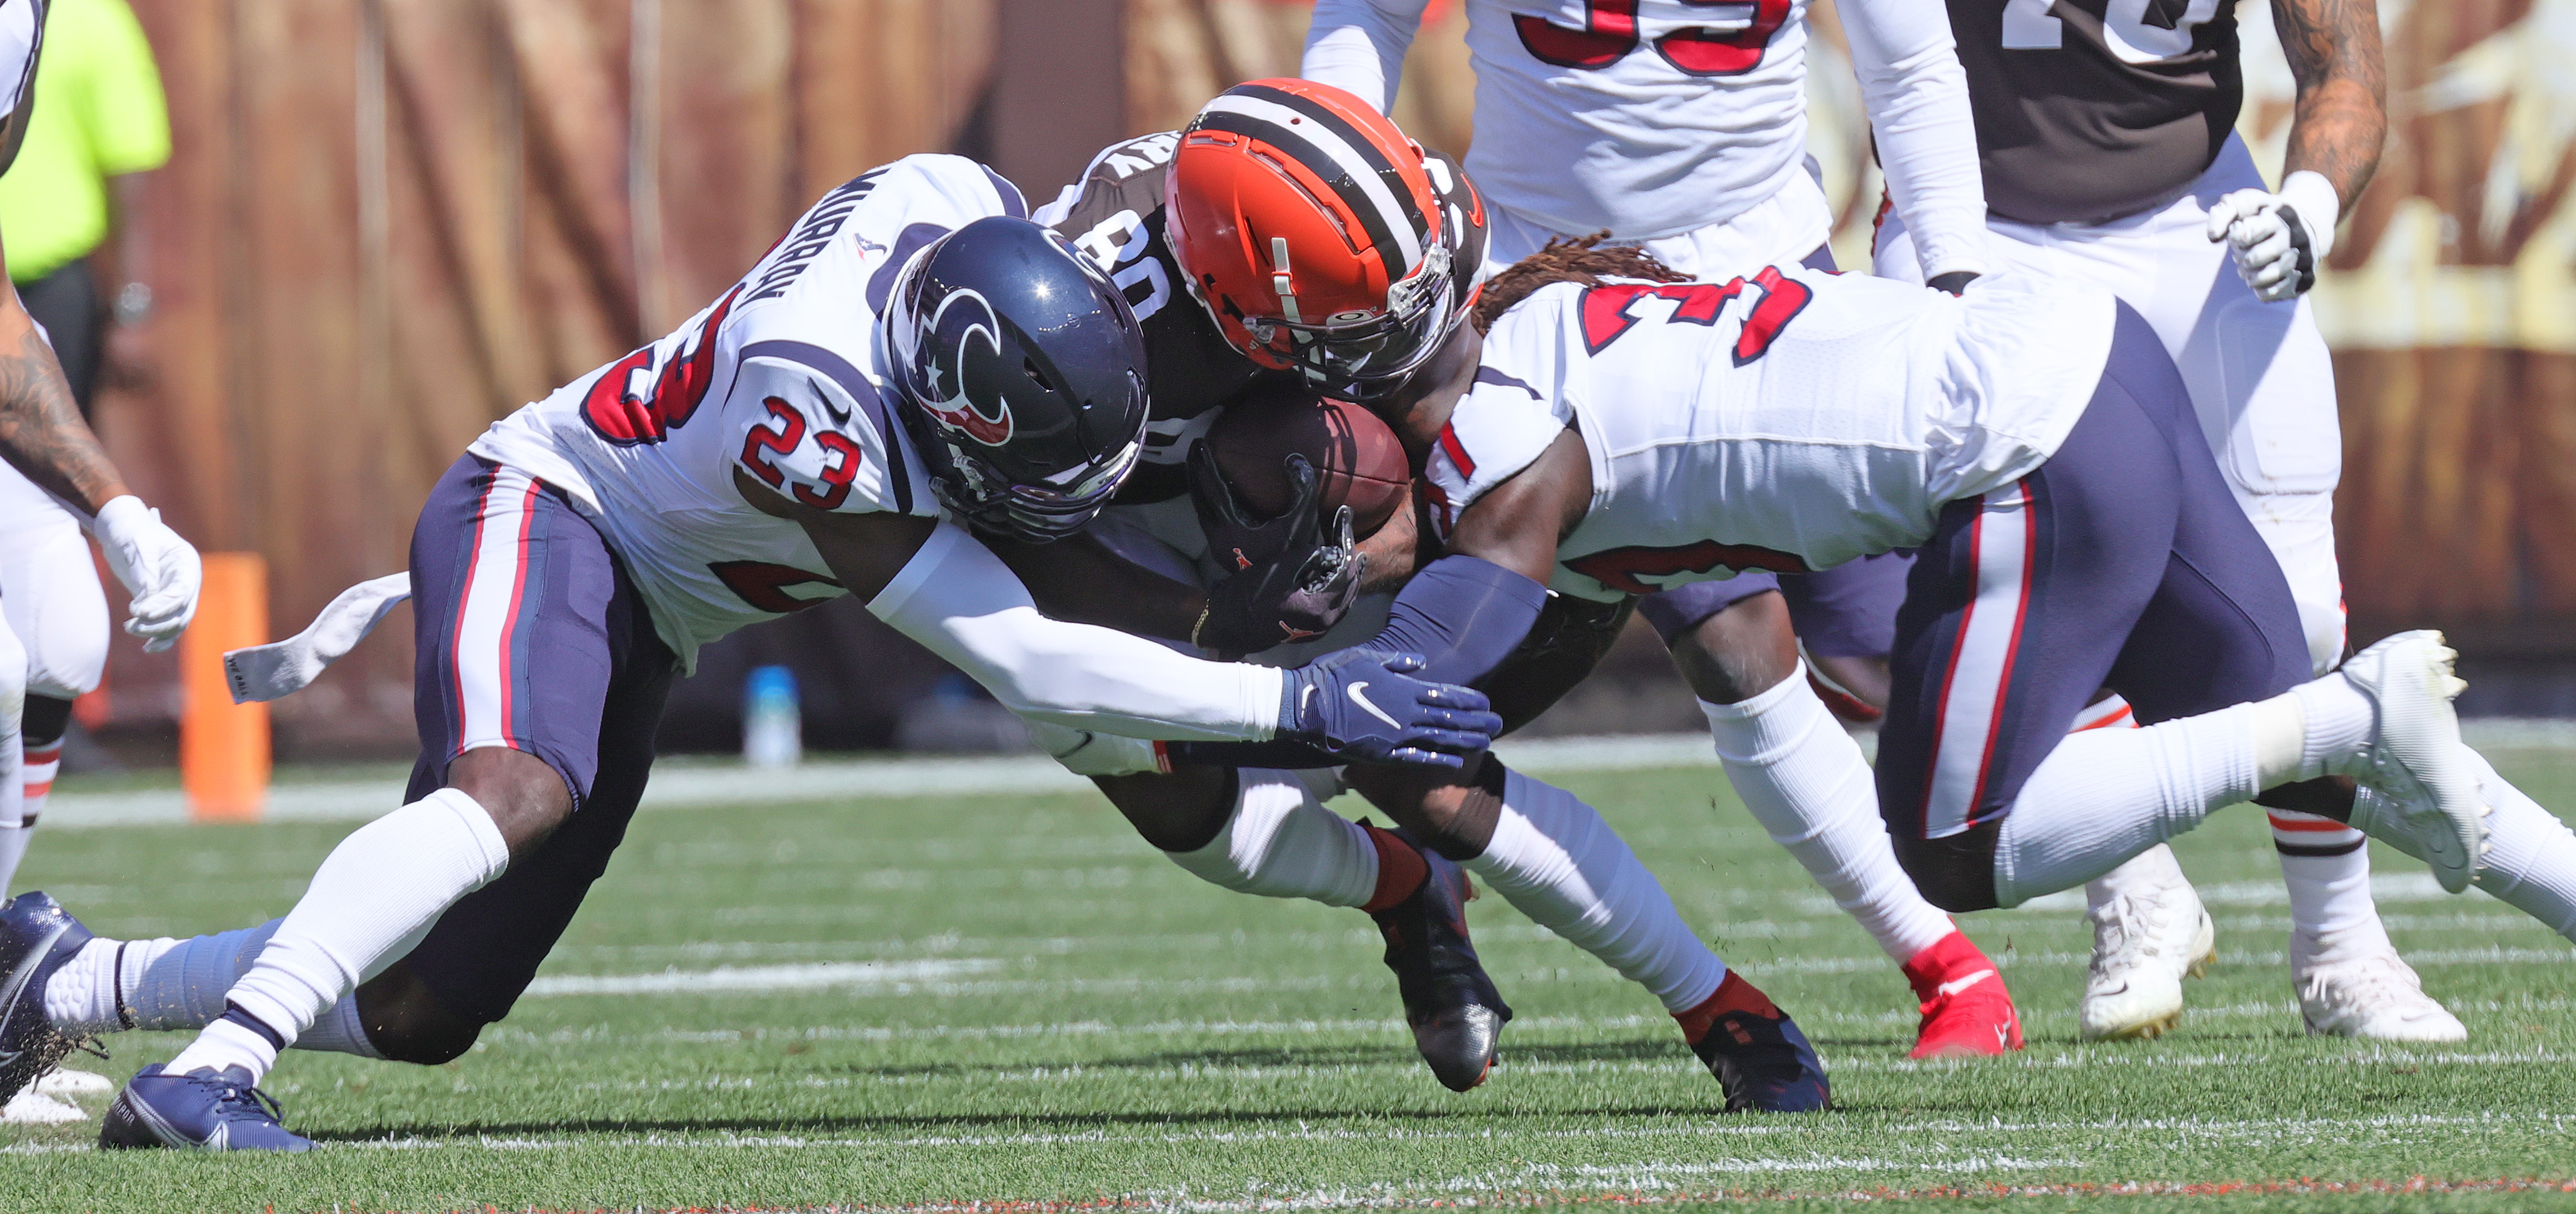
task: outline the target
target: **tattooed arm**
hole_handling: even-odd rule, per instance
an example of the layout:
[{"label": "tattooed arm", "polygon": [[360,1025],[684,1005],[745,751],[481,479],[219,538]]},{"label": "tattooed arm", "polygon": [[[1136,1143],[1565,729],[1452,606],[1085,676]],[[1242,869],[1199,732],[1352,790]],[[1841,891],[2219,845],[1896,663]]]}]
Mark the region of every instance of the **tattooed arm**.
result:
[{"label": "tattooed arm", "polygon": [[170,649],[193,617],[201,582],[199,553],[129,491],[88,426],[81,419],[57,361],[13,288],[0,287],[0,458],[81,514],[112,572],[131,593],[126,632],[144,639],[147,653]]},{"label": "tattooed arm", "polygon": [[2320,173],[2333,188],[2344,209],[2348,209],[2376,171],[2387,132],[2383,59],[2376,0],[2272,0],[2274,23],[2298,88],[2284,171]]},{"label": "tattooed arm", "polygon": [[95,516],[103,505],[129,492],[88,426],[81,419],[60,366],[15,292],[0,289],[0,456],[39,486],[87,515]]}]

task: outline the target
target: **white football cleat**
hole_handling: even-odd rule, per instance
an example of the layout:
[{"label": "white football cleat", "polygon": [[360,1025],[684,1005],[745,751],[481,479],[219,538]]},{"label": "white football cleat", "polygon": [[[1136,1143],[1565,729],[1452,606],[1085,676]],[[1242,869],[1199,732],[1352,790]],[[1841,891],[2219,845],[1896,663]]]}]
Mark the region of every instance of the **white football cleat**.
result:
[{"label": "white football cleat", "polygon": [[2087,985],[2079,1005],[2079,1026],[2084,1040],[2152,1039],[2176,1027],[2185,1008],[2181,980],[2201,977],[2215,958],[2214,925],[2193,888],[2186,882],[2117,895],[2105,904],[2087,909],[2095,931]]},{"label": "white football cleat", "polygon": [[2460,893],[2469,887],[2484,851],[2486,806],[2480,800],[2473,768],[2459,758],[2463,747],[2452,701],[2467,686],[2453,674],[2454,653],[2436,630],[2417,630],[2388,637],[2346,661],[2337,672],[2372,701],[2375,709],[2372,739],[2341,771],[2387,794],[2383,798],[2357,799],[2350,825],[2424,859],[2445,891]]},{"label": "white football cleat", "polygon": [[2423,992],[2419,977],[2393,950],[2341,961],[2296,968],[2294,980],[2308,1033],[2403,1043],[2453,1043],[2467,1040],[2466,1026],[2438,1002]]}]

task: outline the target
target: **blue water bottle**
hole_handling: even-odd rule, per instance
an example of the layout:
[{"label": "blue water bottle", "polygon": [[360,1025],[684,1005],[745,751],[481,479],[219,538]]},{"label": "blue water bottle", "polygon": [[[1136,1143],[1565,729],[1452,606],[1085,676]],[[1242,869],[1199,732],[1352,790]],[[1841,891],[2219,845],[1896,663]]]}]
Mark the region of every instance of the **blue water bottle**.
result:
[{"label": "blue water bottle", "polygon": [[795,675],[787,666],[770,665],[754,668],[746,684],[743,751],[746,764],[760,768],[780,768],[796,766],[801,760],[801,716]]}]

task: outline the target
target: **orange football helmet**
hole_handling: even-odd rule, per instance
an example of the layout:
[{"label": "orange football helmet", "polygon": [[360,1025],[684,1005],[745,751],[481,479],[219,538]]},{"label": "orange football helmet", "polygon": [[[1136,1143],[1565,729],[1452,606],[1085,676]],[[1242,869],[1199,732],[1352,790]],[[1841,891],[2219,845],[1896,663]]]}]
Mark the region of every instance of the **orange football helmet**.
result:
[{"label": "orange football helmet", "polygon": [[1331,86],[1296,79],[1267,79],[1236,86],[1215,98],[1183,130],[1166,178],[1166,235],[1188,286],[1230,344],[1265,368],[1300,370],[1318,392],[1351,399],[1382,397],[1432,355],[1466,315],[1481,284],[1486,218],[1481,198],[1454,163],[1426,151],[1358,97]]}]

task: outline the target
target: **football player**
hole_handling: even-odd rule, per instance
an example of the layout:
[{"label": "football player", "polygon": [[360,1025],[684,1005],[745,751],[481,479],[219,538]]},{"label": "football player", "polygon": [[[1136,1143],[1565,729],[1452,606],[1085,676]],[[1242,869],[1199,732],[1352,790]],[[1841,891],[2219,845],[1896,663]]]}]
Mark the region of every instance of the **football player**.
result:
[{"label": "football player", "polygon": [[[48,342],[12,289],[0,289],[0,518],[0,896],[9,887],[52,783],[73,699],[97,686],[105,661],[108,612],[82,531],[96,536],[113,571],[134,595],[127,630],[156,652],[170,647],[193,615],[199,577],[198,554],[130,492],[78,413]],[[43,34],[43,0],[0,0],[0,172],[6,172],[24,135]]]},{"label": "football player", "polygon": [[[2176,361],[2222,475],[2289,578],[2315,673],[2331,670],[2345,652],[2345,618],[2331,516],[2341,456],[2333,366],[2304,296],[2333,241],[2337,219],[2374,173],[2386,132],[2379,26],[2373,3],[2275,0],[2270,9],[2298,87],[2282,186],[2269,189],[2234,129],[2244,91],[2235,5],[2195,0],[2155,18],[2131,5],[2075,0],[2050,7],[1982,0],[1948,4],[1975,109],[1993,259],[2046,275],[2080,278],[2107,286],[2145,317]],[[2292,978],[2308,1031],[2388,1040],[2457,1041],[2464,1026],[2429,996],[2392,944],[2373,905],[2363,833],[2284,803],[2268,811],[2289,894]],[[2152,1035],[2173,1025],[2183,1012],[2182,980],[2216,954],[2212,922],[2168,849],[2157,847],[2086,886],[2097,937],[2079,1019],[2086,1037]],[[1894,207],[1876,233],[1876,272],[1921,281],[1915,224]],[[2087,710],[2091,720],[2129,722],[2116,698]]]},{"label": "football player", "polygon": [[[1511,266],[1555,238],[1604,232],[1684,273],[1724,278],[1767,264],[1830,267],[1831,207],[1806,160],[1806,28],[1804,0],[1771,0],[1717,7],[1678,0],[1468,0],[1468,44],[1477,73],[1474,146],[1465,162],[1494,208],[1487,268]],[[1927,1014],[1918,1045],[1925,1053],[1992,1053],[2019,1046],[2018,1019],[1989,961],[1903,878],[1871,812],[1859,748],[1824,721],[1813,693],[1780,687],[1794,677],[1866,719],[1883,693],[1889,621],[1903,592],[1902,558],[1873,557],[1783,582],[1764,569],[1645,597],[1636,608],[1666,641],[1702,705],[1720,753],[1755,815],[1905,972]],[[1838,7],[1894,204],[1925,234],[1915,249],[1920,279],[1954,291],[1986,268],[1969,101],[1943,13],[1907,0],[1849,0]],[[1318,0],[1301,73],[1389,107],[1428,0]],[[1784,642],[1784,605],[1804,653]]]},{"label": "football player", "polygon": [[[1392,592],[1414,568],[1414,518],[1405,510],[1364,545],[1353,545],[1347,509],[1319,521],[1310,496],[1275,519],[1250,517],[1199,441],[1227,405],[1270,393],[1372,396],[1401,381],[1459,327],[1474,296],[1490,212],[1455,165],[1423,150],[1372,109],[1330,87],[1284,79],[1242,85],[1215,99],[1187,131],[1147,136],[1110,147],[1039,218],[1057,226],[1126,288],[1146,335],[1152,410],[1143,469],[1104,516],[1099,533],[1137,558],[1211,585],[1209,611],[1189,635],[1202,646],[1290,664],[1372,634],[1387,622],[1383,597],[1350,611],[1359,590]],[[1792,1022],[1696,939],[1658,883],[1592,808],[1560,790],[1488,763],[1472,796],[1513,785],[1513,809],[1499,835],[1468,840],[1355,824],[1323,807],[1332,782],[1294,774],[1295,757],[1192,744],[1148,748],[1107,734],[1038,731],[1072,770],[1092,776],[1145,837],[1187,870],[1227,889],[1362,908],[1378,920],[1420,1052],[1444,1085],[1463,1091],[1484,1081],[1509,1011],[1478,964],[1463,923],[1464,865],[1526,914],[1644,986],[1677,1018],[1687,1041],[1720,1079],[1731,1107],[1795,1111],[1824,1105],[1823,1069]],[[1288,277],[1293,298],[1347,323],[1368,315],[1367,337],[1340,336],[1354,361],[1322,381],[1266,349],[1238,345],[1215,301],[1185,267],[1218,268],[1218,254],[1180,255],[1184,238],[1219,245],[1254,228],[1301,251]],[[1525,724],[1588,673],[1627,615],[1569,599],[1512,663],[1480,680],[1509,725]],[[1399,773],[1356,766],[1345,777],[1408,827],[1425,823]],[[1341,232],[1357,233],[1365,251],[1354,257]]]},{"label": "football player", "polygon": [[[494,424],[432,489],[411,549],[421,751],[406,804],[350,835],[324,860],[297,907],[273,924],[185,941],[95,940],[50,900],[30,893],[0,914],[0,961],[25,977],[0,1031],[0,1087],[20,1087],[85,1033],[203,1024],[185,1050],[129,1080],[101,1128],[103,1146],[306,1150],[255,1085],[291,1044],[433,1064],[458,1055],[510,1008],[616,846],[645,786],[655,721],[670,683],[707,640],[843,593],[979,680],[1008,706],[1052,723],[1167,739],[1302,742],[1319,755],[1456,767],[1498,727],[1478,693],[1412,678],[1404,656],[1342,653],[1294,671],[1200,661],[1126,634],[1040,615],[1023,581],[977,537],[1058,552],[1080,576],[1107,569],[1070,544],[1135,466],[1145,419],[1143,357],[1133,314],[1107,276],[1034,223],[1013,186],[971,160],[917,155],[862,175],[826,195],[729,291],[674,332]],[[1187,620],[1196,592],[1138,581],[1118,592]]]},{"label": "football player", "polygon": [[[1445,356],[1387,405],[1449,503],[1436,520],[1450,550],[1399,596],[1398,611],[1434,574],[1450,574],[1431,627],[1412,630],[1436,675],[1486,662],[1554,592],[1606,601],[1746,568],[1813,569],[1900,547],[1918,548],[1893,654],[1893,689],[1876,770],[1880,804],[1904,866],[1928,898],[1954,912],[2007,905],[2093,879],[2229,804],[2281,794],[2427,860],[2446,890],[2476,885],[2576,939],[2576,832],[2508,784],[2458,739],[2450,652],[2431,631],[2391,636],[2324,677],[2314,676],[2298,607],[2278,564],[2217,470],[2183,382],[2152,326],[2103,287],[2016,269],[1983,277],[1958,298],[1881,279],[1768,267],[1747,279],[1688,283],[1634,250],[1559,245],[1488,285],[1476,315],[1493,326],[1475,355]],[[2066,725],[2104,686],[2124,696],[2146,727],[2068,733]]]}]

